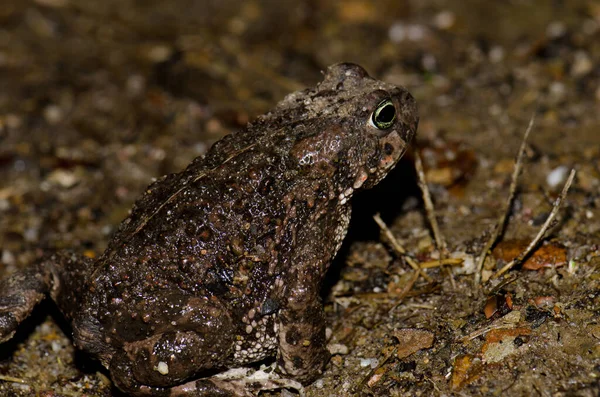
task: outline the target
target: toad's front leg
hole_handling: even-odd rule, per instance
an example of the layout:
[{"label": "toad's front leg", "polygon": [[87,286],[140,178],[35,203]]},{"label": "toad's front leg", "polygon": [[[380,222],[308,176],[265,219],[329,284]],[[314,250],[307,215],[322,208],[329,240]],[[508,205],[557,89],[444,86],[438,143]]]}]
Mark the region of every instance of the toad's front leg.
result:
[{"label": "toad's front leg", "polygon": [[312,382],[321,375],[330,355],[326,347],[325,322],[323,308],[320,296],[320,283],[315,283],[313,269],[305,268],[299,269],[290,274],[286,283],[288,299],[279,313],[277,327],[279,343],[279,351],[277,361],[278,369],[283,375],[297,380],[306,385]]}]

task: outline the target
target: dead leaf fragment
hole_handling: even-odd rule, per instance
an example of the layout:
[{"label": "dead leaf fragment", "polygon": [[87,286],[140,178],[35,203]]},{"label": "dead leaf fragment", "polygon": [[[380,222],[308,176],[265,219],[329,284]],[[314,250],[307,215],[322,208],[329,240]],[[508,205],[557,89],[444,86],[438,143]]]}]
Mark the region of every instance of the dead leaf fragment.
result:
[{"label": "dead leaf fragment", "polygon": [[483,365],[481,360],[471,355],[462,355],[464,356],[459,356],[455,359],[452,372],[451,385],[452,390],[458,390],[478,379],[482,375]]},{"label": "dead leaf fragment", "polygon": [[422,349],[430,348],[433,344],[434,339],[434,335],[431,331],[420,329],[406,328],[404,329],[399,329],[394,331],[394,336],[398,339],[397,352],[396,354],[397,358],[402,359],[407,357]]},{"label": "dead leaf fragment", "polygon": [[370,378],[367,382],[367,385],[371,388],[379,382],[383,376],[383,374],[386,372],[382,369],[384,368],[378,368],[380,369],[376,370],[374,374]]},{"label": "dead leaf fragment", "polygon": [[484,314],[488,319],[498,313],[497,317],[503,316],[510,312],[513,308],[512,296],[509,292],[504,294],[498,294],[488,297],[484,309]]},{"label": "dead leaf fragment", "polygon": [[543,307],[549,307],[553,306],[556,300],[557,299],[553,296],[538,296],[532,299],[535,306],[542,308]]},{"label": "dead leaf fragment", "polygon": [[497,312],[498,302],[497,296],[493,295],[495,296],[488,297],[484,309],[484,313],[486,317],[488,319]]},{"label": "dead leaf fragment", "polygon": [[516,338],[530,335],[532,331],[528,328],[515,328],[513,329],[492,329],[486,336],[486,341],[481,349],[482,359],[484,363],[493,363],[502,361],[505,358],[524,350],[518,350],[522,343],[516,343]]},{"label": "dead leaf fragment", "polygon": [[[527,260],[523,263],[522,268],[529,270],[537,270],[546,267],[556,267],[565,265],[567,263],[566,248],[554,243],[550,243],[541,246],[533,252]],[[496,259],[507,263],[511,261],[524,251],[528,245],[530,241],[522,240],[506,240],[497,244],[493,251],[493,255]]]}]

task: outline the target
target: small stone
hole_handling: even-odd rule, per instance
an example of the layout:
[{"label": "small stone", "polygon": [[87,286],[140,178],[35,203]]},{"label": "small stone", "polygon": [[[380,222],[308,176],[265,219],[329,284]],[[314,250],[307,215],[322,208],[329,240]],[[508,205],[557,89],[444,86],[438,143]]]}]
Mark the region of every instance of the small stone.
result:
[{"label": "small stone", "polygon": [[559,166],[552,170],[548,175],[546,179],[547,184],[552,188],[555,188],[563,184],[567,177],[569,171],[568,167],[564,166]]},{"label": "small stone", "polygon": [[15,263],[15,257],[11,251],[5,249],[5,250],[2,251],[2,253],[0,261],[1,262],[6,265],[14,265]]},{"label": "small stone", "polygon": [[547,26],[546,33],[549,38],[553,39],[561,37],[565,35],[567,29],[565,24],[561,21],[556,21],[551,23]]},{"label": "small stone", "polygon": [[172,48],[166,45],[155,45],[148,51],[147,55],[148,59],[155,63],[159,63],[168,60],[171,56],[172,52]]},{"label": "small stone", "polygon": [[363,367],[368,367],[375,368],[378,364],[378,359],[374,358],[363,358],[361,359],[360,360],[360,366]]},{"label": "small stone", "polygon": [[439,29],[443,30],[447,30],[454,26],[456,21],[456,17],[454,13],[448,10],[444,10],[436,15],[434,18],[434,25]]},{"label": "small stone", "polygon": [[394,43],[398,43],[402,42],[406,40],[411,41],[419,41],[423,39],[426,35],[427,31],[425,27],[421,25],[413,24],[406,24],[402,22],[397,22],[392,24],[388,31],[388,36],[390,40]]},{"label": "small stone", "polygon": [[142,94],[146,87],[146,80],[143,76],[138,74],[134,74],[127,79],[126,86],[126,91],[128,96],[132,97],[136,97]]},{"label": "small stone", "polygon": [[55,125],[62,121],[64,115],[62,109],[57,105],[49,105],[43,110],[44,117],[49,124],[54,125]]},{"label": "small stone", "polygon": [[51,342],[51,347],[52,351],[56,353],[62,350],[63,348],[62,344],[58,341],[55,340]]},{"label": "small stone", "polygon": [[48,174],[47,180],[52,183],[58,185],[63,188],[69,188],[74,186],[80,180],[74,172],[62,169],[58,169]]},{"label": "small stone", "polygon": [[593,67],[593,63],[589,56],[586,52],[582,51],[576,51],[573,64],[571,68],[571,74],[575,77],[581,77],[586,75],[592,71]]},{"label": "small stone", "polygon": [[349,353],[349,347],[343,344],[331,344],[327,346],[327,347],[330,353],[330,354],[334,355],[338,354],[341,355],[345,355]]},{"label": "small stone", "polygon": [[499,46],[495,46],[490,49],[489,54],[490,55],[488,55],[491,62],[496,63],[503,61],[505,56],[505,52],[503,48]]},{"label": "small stone", "polygon": [[552,83],[551,82],[549,89],[549,93],[551,98],[555,101],[559,101],[563,100],[567,92],[566,88],[564,83],[556,81]]}]

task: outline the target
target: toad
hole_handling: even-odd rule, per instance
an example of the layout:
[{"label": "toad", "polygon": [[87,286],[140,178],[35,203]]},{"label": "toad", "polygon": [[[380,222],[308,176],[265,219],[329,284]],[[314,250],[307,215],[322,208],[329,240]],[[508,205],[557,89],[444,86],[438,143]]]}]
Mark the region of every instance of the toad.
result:
[{"label": "toad", "polygon": [[309,384],[321,374],[329,358],[320,289],[325,274],[349,227],[350,200],[356,190],[372,187],[386,176],[404,153],[418,126],[416,102],[406,89],[375,80],[357,65],[345,63],[329,67],[322,82],[312,88],[289,94],[268,113],[261,116],[241,130],[224,137],[180,173],[168,175],[151,184],[116,231],[106,251],[94,261],[68,253],[56,253],[0,282],[0,342],[11,338],[19,324],[45,296],[49,295],[72,325],[74,345],[97,358],[107,368],[116,387],[132,395],[165,396],[221,396],[252,395],[247,381],[219,375],[226,370],[274,358],[273,377],[249,382],[254,388],[270,388],[278,377]]}]

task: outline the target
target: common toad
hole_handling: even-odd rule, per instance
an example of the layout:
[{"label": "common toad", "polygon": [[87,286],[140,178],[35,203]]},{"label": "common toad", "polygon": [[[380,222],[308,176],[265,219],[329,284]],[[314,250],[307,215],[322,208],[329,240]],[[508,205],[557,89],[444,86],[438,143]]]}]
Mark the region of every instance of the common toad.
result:
[{"label": "common toad", "polygon": [[[45,295],[50,295],[72,325],[74,344],[94,356],[108,369],[116,387],[133,395],[168,396],[211,396],[248,395],[239,382],[216,375],[223,370],[274,358],[279,376],[310,384],[322,373],[329,356],[326,346],[324,315],[320,295],[321,283],[330,263],[342,243],[350,221],[350,199],[356,190],[374,186],[390,171],[403,154],[419,125],[415,99],[404,89],[372,79],[361,67],[347,63],[329,67],[322,82],[313,88],[289,94],[275,108],[242,129],[221,139],[202,157],[195,159],[183,172],[165,176],[150,185],[117,230],[105,252],[95,262],[69,253],[55,254],[28,269],[18,272],[0,283],[0,342],[11,338],[19,324]],[[269,380],[263,380],[262,388],[268,388]]]}]

